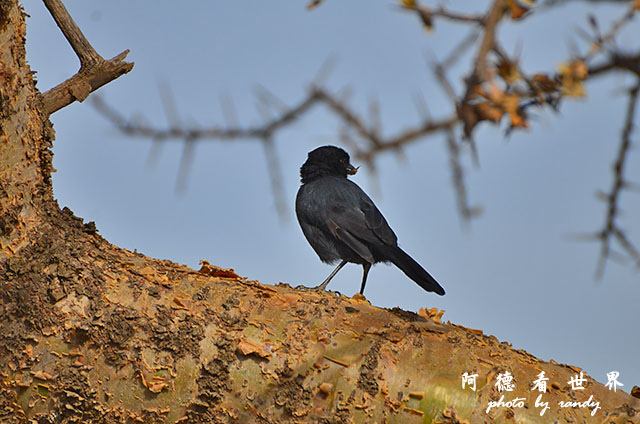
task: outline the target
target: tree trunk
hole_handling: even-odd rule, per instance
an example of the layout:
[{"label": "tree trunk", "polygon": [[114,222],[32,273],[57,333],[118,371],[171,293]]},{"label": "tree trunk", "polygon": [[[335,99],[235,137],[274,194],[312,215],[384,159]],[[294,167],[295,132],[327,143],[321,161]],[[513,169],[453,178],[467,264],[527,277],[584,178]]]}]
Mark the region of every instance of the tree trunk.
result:
[{"label": "tree trunk", "polygon": [[[621,391],[613,392],[588,376],[584,390],[572,390],[568,382],[580,369],[543,361],[479,331],[441,322],[432,315],[376,308],[358,294],[354,298],[295,290],[285,285],[268,287],[205,263],[199,272],[167,261],[156,260],[111,245],[97,233],[94,223],[85,223],[53,199],[51,182],[53,129],[25,58],[25,15],[16,0],[0,2],[0,423],[53,423],[206,422],[233,423],[274,422],[372,423],[541,422],[640,422],[640,401]],[[551,406],[541,417],[532,383],[543,370],[550,381],[542,399]],[[515,391],[498,392],[495,376],[508,370],[514,377]],[[476,391],[461,386],[463,372],[478,374]],[[561,409],[558,401],[586,401],[591,395],[593,403]],[[501,399],[505,402],[521,397],[523,402],[489,408],[489,402]]]}]

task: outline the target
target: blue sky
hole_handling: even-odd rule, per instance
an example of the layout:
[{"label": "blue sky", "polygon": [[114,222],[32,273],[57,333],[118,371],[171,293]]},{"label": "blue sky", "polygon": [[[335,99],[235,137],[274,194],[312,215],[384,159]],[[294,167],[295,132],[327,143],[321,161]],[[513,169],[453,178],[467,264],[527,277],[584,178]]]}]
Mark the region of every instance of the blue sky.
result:
[{"label": "blue sky", "polygon": [[[544,359],[580,366],[597,380],[606,382],[606,372],[617,370],[626,391],[640,384],[637,327],[640,279],[632,264],[609,263],[602,281],[593,280],[600,245],[570,241],[570,234],[599,231],[605,220],[605,205],[595,198],[596,189],[609,190],[627,101],[618,89],[632,85],[630,77],[613,75],[588,83],[586,100],[563,102],[560,113],[538,112],[529,131],[518,131],[505,139],[504,128],[481,125],[476,133],[481,167],[474,167],[466,153],[463,160],[470,202],[483,205],[484,214],[466,227],[457,214],[444,137],[437,136],[407,147],[404,159],[386,153],[377,159],[377,178],[361,171],[352,179],[367,190],[398,235],[400,245],[434,275],[448,292],[443,298],[424,291],[393,266],[377,265],[371,270],[365,294],[374,305],[417,311],[421,306],[445,309],[444,319],[486,332]],[[392,1],[327,1],[310,13],[301,2],[147,2],[137,1],[66,1],[67,8],[100,54],[109,59],[128,47],[134,71],[100,90],[98,94],[123,113],[159,127],[167,126],[158,87],[164,84],[172,89],[182,123],[204,128],[225,123],[219,97],[232,97],[238,122],[246,126],[263,121],[255,106],[255,87],[264,86],[289,105],[298,102],[324,62],[333,57],[336,63],[326,83],[334,92],[348,86],[352,90],[351,105],[366,116],[370,99],[379,99],[385,134],[421,122],[412,97],[421,92],[433,117],[447,116],[453,111],[426,64],[429,57],[444,58],[454,42],[468,34],[463,26],[436,21],[435,31],[427,34],[414,16],[401,12]],[[124,137],[87,102],[67,107],[51,116],[56,131],[54,193],[61,206],[69,206],[78,216],[95,221],[101,234],[115,245],[195,267],[202,258],[264,283],[319,284],[333,268],[321,263],[303,236],[292,212],[301,167],[309,150],[323,144],[339,144],[339,123],[324,108],[318,108],[275,137],[290,215],[283,222],[276,213],[263,147],[256,140],[200,141],[185,193],[177,196],[175,188],[182,146],[178,141],[167,142],[153,167],[147,166],[151,140]],[[603,27],[622,10],[608,5],[590,9],[579,1],[537,14],[520,24],[506,23],[498,30],[508,52],[522,51],[523,67],[530,72],[553,70],[570,56],[578,27],[586,28],[586,13],[595,13]],[[39,0],[23,1],[28,15],[28,59],[44,92],[78,70],[77,59]],[[640,242],[640,195],[623,192],[621,224],[635,242]],[[349,296],[359,290],[361,267],[349,264],[328,286]],[[627,178],[640,183],[638,149],[629,156]],[[450,71],[459,93],[461,80],[471,65],[468,57]],[[637,21],[621,35],[619,46],[633,48]],[[477,2],[450,2],[451,9],[478,8]]]}]

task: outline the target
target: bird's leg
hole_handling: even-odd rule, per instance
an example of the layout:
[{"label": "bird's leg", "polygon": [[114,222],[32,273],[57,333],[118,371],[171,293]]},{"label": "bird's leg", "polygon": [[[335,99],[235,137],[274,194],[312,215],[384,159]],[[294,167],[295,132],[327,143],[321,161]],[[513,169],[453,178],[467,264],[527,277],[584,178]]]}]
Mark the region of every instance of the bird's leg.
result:
[{"label": "bird's leg", "polygon": [[326,288],[330,281],[344,265],[346,265],[347,261],[346,260],[342,260],[342,261],[325,280],[319,285],[315,287],[312,287],[311,289],[320,291],[322,290],[326,290]]},{"label": "bird's leg", "polygon": [[360,294],[363,294],[366,283],[367,277],[372,264],[367,262],[366,264],[363,264],[363,276],[361,285]]}]

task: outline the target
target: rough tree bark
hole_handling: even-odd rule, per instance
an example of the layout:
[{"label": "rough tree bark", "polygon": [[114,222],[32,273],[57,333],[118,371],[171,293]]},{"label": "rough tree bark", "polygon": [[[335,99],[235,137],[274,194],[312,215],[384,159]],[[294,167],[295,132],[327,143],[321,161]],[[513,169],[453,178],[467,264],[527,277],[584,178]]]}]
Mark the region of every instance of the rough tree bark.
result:
[{"label": "rough tree bark", "polygon": [[[61,210],[53,197],[51,184],[53,128],[48,116],[51,111],[35,86],[32,73],[25,59],[25,15],[16,0],[0,2],[0,423],[141,422],[326,422],[416,423],[493,422],[640,422],[640,401],[621,391],[613,392],[589,377],[584,391],[571,390],[568,382],[579,368],[543,361],[479,331],[441,323],[435,317],[373,307],[361,295],[353,298],[297,291],[286,286],[268,287],[205,263],[200,271],[117,248],[97,234],[94,223],[85,223],[68,209]],[[550,380],[544,399],[551,406],[542,418],[531,383],[542,370]],[[516,392],[497,392],[495,376],[507,371],[515,375]],[[601,404],[592,417],[593,407],[559,408],[557,401],[584,400],[591,396]],[[505,401],[522,396],[522,406],[487,408],[489,402],[505,395]],[[477,391],[461,388],[462,372],[478,373]]]}]

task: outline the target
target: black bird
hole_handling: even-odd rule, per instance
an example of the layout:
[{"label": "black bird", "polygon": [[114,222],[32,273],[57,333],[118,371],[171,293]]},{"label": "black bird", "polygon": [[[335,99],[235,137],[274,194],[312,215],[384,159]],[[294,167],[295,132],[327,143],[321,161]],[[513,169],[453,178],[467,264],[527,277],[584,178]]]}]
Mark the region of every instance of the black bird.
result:
[{"label": "black bird", "polygon": [[364,267],[360,293],[364,292],[368,273],[372,265],[379,262],[391,262],[425,290],[444,295],[445,291],[431,275],[397,245],[397,238],[385,219],[373,202],[361,188],[346,177],[357,173],[357,168],[350,164],[349,154],[342,149],[334,146],[324,146],[311,151],[300,170],[302,184],[296,196],[296,214],[305,237],[323,262],[330,263],[341,261],[332,273],[315,289],[323,291],[336,273],[348,262],[360,264]]}]

